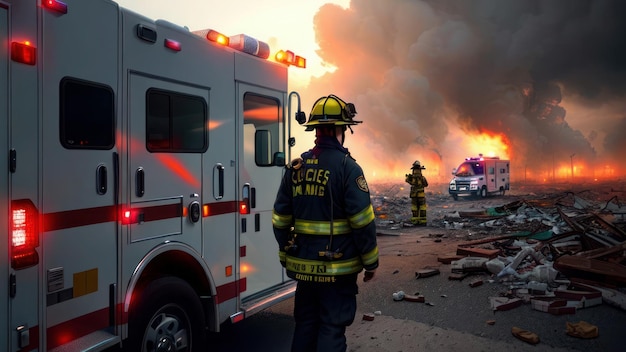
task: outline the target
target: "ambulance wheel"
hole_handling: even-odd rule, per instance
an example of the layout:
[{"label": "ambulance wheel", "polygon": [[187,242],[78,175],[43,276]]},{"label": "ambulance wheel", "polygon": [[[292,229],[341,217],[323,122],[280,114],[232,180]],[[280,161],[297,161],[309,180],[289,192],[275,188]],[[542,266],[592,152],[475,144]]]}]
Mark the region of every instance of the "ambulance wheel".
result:
[{"label": "ambulance wheel", "polygon": [[458,195],[457,194],[453,194],[452,196],[455,201],[459,200],[458,199]]},{"label": "ambulance wheel", "polygon": [[206,351],[206,338],[204,330],[205,324],[202,305],[196,293],[188,283],[176,277],[163,277],[148,284],[131,303],[131,308],[129,314],[129,332],[128,345],[123,350],[130,352],[153,352],[176,351],[183,352]]},{"label": "ambulance wheel", "polygon": [[480,191],[480,197],[482,198],[486,198],[487,196],[487,191],[486,187],[482,187]]}]

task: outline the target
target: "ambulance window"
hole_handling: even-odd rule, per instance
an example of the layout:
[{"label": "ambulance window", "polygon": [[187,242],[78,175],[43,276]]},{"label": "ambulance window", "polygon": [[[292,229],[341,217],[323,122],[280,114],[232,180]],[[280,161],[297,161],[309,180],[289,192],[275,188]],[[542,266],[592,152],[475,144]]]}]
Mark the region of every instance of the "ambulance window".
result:
[{"label": "ambulance window", "polygon": [[115,131],[114,98],[113,90],[107,86],[94,83],[70,78],[63,78],[60,84],[60,142],[67,149],[111,149],[115,143]]},{"label": "ambulance window", "polygon": [[495,173],[495,168],[493,167],[489,167],[488,171],[489,175],[494,175]]},{"label": "ambulance window", "polygon": [[207,114],[207,103],[202,97],[155,89],[149,89],[146,95],[147,103],[146,114],[146,149],[151,152],[180,152],[201,153],[206,151],[208,145],[206,128]]},{"label": "ambulance window", "polygon": [[[255,163],[259,166],[271,166],[275,165],[274,158],[281,149],[279,134],[281,126],[282,118],[280,102],[277,99],[250,93],[244,95],[243,107],[244,129],[244,139],[246,142],[254,140]],[[247,136],[248,132],[254,135]]]}]

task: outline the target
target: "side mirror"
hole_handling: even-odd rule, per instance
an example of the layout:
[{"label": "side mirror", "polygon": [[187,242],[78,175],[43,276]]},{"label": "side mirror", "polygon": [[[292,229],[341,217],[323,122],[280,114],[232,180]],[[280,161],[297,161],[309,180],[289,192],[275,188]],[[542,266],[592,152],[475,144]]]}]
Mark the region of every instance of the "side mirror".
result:
[{"label": "side mirror", "polygon": [[453,168],[451,173],[452,175],[456,175],[456,173],[457,169],[455,168]]},{"label": "side mirror", "polygon": [[301,125],[305,123],[306,121],[306,114],[302,111],[298,111],[297,113],[296,111],[295,117],[296,121]]},{"label": "side mirror", "polygon": [[273,156],[273,164],[276,166],[285,166],[285,153],[283,152],[275,152]]}]

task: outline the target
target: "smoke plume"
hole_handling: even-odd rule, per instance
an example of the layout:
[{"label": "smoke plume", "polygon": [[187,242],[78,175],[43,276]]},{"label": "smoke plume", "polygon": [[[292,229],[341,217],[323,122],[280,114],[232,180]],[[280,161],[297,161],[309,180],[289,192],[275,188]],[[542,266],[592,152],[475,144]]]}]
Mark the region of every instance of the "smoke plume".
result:
[{"label": "smoke plume", "polygon": [[576,163],[578,176],[619,176],[618,159],[626,149],[624,133],[626,129],[626,17],[626,2],[618,0],[558,0],[512,1],[490,0],[352,0],[348,8],[328,4],[321,7],[314,20],[319,56],[335,70],[312,80],[304,95],[311,103],[321,95],[335,94],[355,104],[358,113],[356,119],[365,122],[354,127],[354,135],[348,135],[346,143],[370,178],[393,177],[407,173],[414,160],[420,160],[426,167],[425,173],[436,179],[447,180],[451,169],[467,156],[476,156],[484,145],[470,145],[471,136],[487,135],[499,137],[509,148],[496,151],[511,159],[512,179],[523,180],[526,176],[538,179],[555,177],[556,169]]}]

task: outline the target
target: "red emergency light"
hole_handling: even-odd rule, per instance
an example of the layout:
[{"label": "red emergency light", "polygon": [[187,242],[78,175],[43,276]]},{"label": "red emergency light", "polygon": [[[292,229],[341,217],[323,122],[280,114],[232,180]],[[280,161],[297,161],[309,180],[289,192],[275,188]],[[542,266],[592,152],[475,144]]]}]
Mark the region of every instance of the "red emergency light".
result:
[{"label": "red emergency light", "polygon": [[38,212],[33,203],[27,199],[13,201],[11,205],[11,267],[16,270],[26,268],[37,264],[39,260],[36,249],[39,245],[39,223]]},{"label": "red emergency light", "polygon": [[164,46],[176,52],[181,51],[182,48],[180,42],[170,39],[165,38]]},{"label": "red emergency light", "polygon": [[51,10],[62,14],[66,14],[68,12],[67,5],[63,2],[56,0],[43,0],[42,3],[43,6]]},{"label": "red emergency light", "polygon": [[29,65],[36,65],[36,48],[32,46],[28,40],[22,43],[18,42],[11,42],[11,60]]},{"label": "red emergency light", "polygon": [[240,202],[240,208],[239,210],[240,214],[244,215],[246,214],[250,214],[250,212],[249,199],[244,199],[244,201]]},{"label": "red emergency light", "polygon": [[131,209],[127,209],[122,211],[122,224],[125,225],[133,224],[137,222],[136,220],[137,214],[136,216],[136,212]]}]

